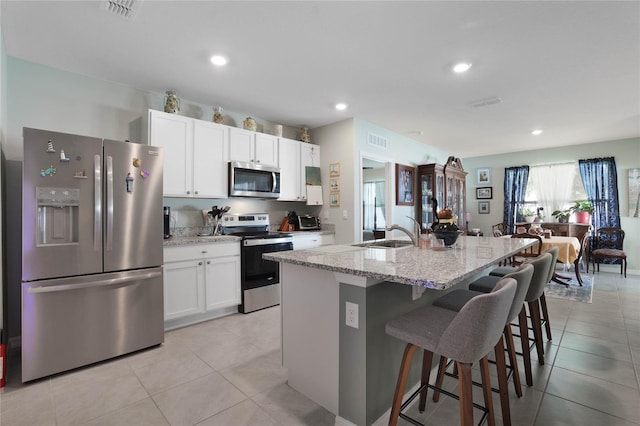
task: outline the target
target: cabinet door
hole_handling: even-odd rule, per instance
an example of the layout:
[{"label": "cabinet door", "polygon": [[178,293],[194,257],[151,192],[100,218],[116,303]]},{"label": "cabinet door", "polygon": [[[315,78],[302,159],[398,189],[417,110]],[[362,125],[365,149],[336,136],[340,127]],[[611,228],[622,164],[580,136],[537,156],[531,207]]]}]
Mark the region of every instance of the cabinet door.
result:
[{"label": "cabinet door", "polygon": [[193,314],[204,312],[204,269],[202,260],[187,261],[167,263],[164,266],[164,317],[165,321]]},{"label": "cabinet door", "polygon": [[228,127],[199,120],[194,120],[193,158],[194,166],[193,170],[194,182],[193,192],[195,196],[210,198],[228,197],[228,166],[229,158]]},{"label": "cabinet door", "polygon": [[255,162],[262,165],[268,165],[276,167],[278,166],[278,138],[274,136],[261,133],[255,133]]},{"label": "cabinet door", "polygon": [[253,162],[255,155],[254,148],[255,132],[237,128],[230,128],[229,133],[229,138],[230,142],[229,149],[230,160],[232,161]]},{"label": "cabinet door", "polygon": [[205,260],[206,272],[206,309],[209,310],[239,305],[241,303],[240,284],[240,256],[229,256],[227,257],[210,258]]},{"label": "cabinet door", "polygon": [[301,143],[297,141],[288,139],[279,138],[279,166],[281,171],[280,188],[280,195],[279,200],[286,201],[300,201],[300,186],[301,182],[300,175],[300,147]]},{"label": "cabinet door", "polygon": [[300,194],[301,200],[307,200],[306,187],[307,184],[306,179],[306,167],[320,167],[320,147],[316,145],[300,142]]},{"label": "cabinet door", "polygon": [[163,192],[164,196],[178,196],[183,197],[192,193],[192,160],[193,156],[192,149],[192,120],[185,117],[152,110],[149,117],[149,145],[164,147]]}]

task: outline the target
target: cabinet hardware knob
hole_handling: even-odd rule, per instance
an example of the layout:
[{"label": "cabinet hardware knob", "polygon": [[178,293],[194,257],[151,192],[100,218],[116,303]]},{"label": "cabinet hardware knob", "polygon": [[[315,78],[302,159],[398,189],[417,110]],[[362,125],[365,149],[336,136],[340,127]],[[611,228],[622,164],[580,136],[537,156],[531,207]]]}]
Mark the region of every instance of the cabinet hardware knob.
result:
[{"label": "cabinet hardware knob", "polygon": [[199,267],[200,266],[204,264],[201,262],[198,263]]},{"label": "cabinet hardware knob", "polygon": [[211,264],[211,261],[207,261],[207,264]]},{"label": "cabinet hardware knob", "polygon": [[204,254],[208,253],[208,251],[204,250],[200,252]]},{"label": "cabinet hardware knob", "polygon": [[190,191],[187,191],[185,192],[189,195],[191,192]]},{"label": "cabinet hardware knob", "polygon": [[198,191],[195,191],[193,192],[197,195],[199,192]]}]

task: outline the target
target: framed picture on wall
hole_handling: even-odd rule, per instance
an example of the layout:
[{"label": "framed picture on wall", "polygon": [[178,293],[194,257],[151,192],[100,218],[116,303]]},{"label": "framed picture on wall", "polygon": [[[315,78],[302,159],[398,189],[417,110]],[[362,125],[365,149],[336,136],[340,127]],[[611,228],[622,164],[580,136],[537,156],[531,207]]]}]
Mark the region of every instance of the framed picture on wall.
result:
[{"label": "framed picture on wall", "polygon": [[480,168],[476,169],[476,184],[480,186],[483,185],[491,185],[491,169],[489,168]]},{"label": "framed picture on wall", "polygon": [[331,163],[329,167],[330,175],[330,177],[336,177],[340,176],[340,163]]},{"label": "framed picture on wall", "polygon": [[480,188],[476,188],[476,199],[491,199],[492,197],[492,187],[478,187]]},{"label": "framed picture on wall", "polygon": [[481,214],[489,214],[490,212],[490,202],[488,201],[482,201],[478,202],[478,213]]},{"label": "framed picture on wall", "polygon": [[330,207],[339,207],[340,205],[340,193],[330,193]]},{"label": "framed picture on wall", "polygon": [[338,178],[330,178],[330,191],[333,192],[339,192],[340,190],[340,179]]},{"label": "framed picture on wall", "polygon": [[414,167],[396,164],[396,205],[414,206],[414,181],[415,169]]}]

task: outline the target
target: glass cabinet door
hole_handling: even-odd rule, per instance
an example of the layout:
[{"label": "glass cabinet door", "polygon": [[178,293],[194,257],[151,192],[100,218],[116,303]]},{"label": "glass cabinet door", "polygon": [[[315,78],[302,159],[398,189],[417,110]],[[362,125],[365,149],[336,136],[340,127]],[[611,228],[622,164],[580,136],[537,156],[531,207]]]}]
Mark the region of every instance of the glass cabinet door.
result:
[{"label": "glass cabinet door", "polygon": [[433,210],[431,200],[433,196],[433,174],[427,174],[420,176],[420,180],[421,198],[420,200],[421,204],[421,215],[420,219],[421,227],[423,231],[430,227],[433,222]]}]

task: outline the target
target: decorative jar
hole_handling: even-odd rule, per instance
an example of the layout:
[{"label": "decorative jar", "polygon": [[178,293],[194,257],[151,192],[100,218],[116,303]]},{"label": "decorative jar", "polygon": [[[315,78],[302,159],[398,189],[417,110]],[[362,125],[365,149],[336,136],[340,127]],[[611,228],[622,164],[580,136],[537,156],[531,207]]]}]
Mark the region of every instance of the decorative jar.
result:
[{"label": "decorative jar", "polygon": [[255,120],[251,117],[247,117],[243,122],[243,125],[244,129],[254,131],[258,130],[257,129],[257,125]]},{"label": "decorative jar", "polygon": [[307,127],[303,127],[300,139],[302,142],[306,142],[309,143],[311,138],[310,137],[309,128]]},{"label": "decorative jar", "polygon": [[180,110],[180,102],[175,92],[173,91],[166,91],[164,110],[167,114],[168,113],[178,114]]},{"label": "decorative jar", "polygon": [[223,108],[218,106],[213,108],[214,111],[213,120],[214,123],[223,124],[224,119],[223,112]]}]

